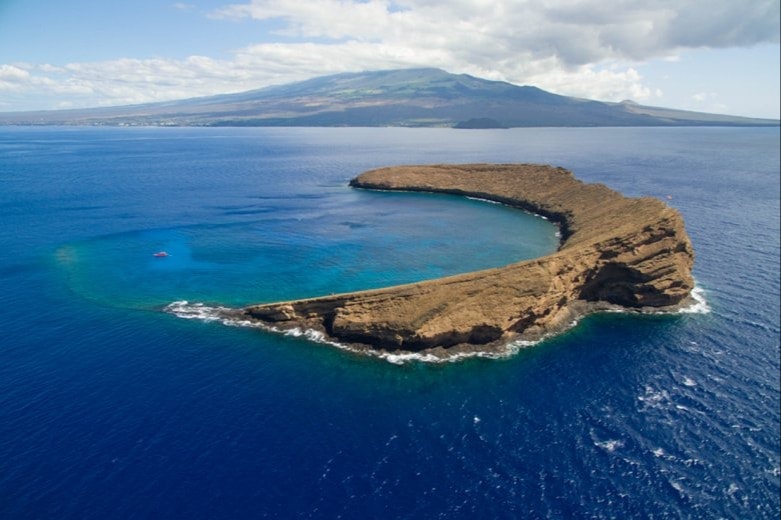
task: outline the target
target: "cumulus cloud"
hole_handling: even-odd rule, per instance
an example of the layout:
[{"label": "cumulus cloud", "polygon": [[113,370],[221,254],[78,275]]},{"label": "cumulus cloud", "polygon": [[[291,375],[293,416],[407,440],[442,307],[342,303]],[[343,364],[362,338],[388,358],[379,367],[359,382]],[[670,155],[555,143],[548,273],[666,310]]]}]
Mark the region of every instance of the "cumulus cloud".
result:
[{"label": "cumulus cloud", "polygon": [[66,100],[71,106],[92,106],[130,104],[185,98],[200,95],[245,90],[256,87],[259,82],[268,81],[269,77],[248,68],[237,61],[217,60],[202,56],[191,56],[183,60],[161,59],[121,59],[101,62],[73,63],[62,66],[23,64],[12,66],[0,66],[0,91],[9,96],[24,92],[28,94],[33,92],[56,101],[56,106],[62,106]]},{"label": "cumulus cloud", "polygon": [[[185,59],[123,59],[93,63],[73,63],[65,66],[18,64],[0,65],[0,91],[10,92],[28,89],[80,96],[71,99],[77,104],[120,104],[170,99],[244,90],[336,72],[417,66],[439,67],[449,71],[537,86],[563,94],[607,100],[633,99],[644,102],[660,96],[658,89],[646,84],[638,70],[643,61],[654,59],[674,60],[685,49],[745,46],[779,41],[779,0],[655,0],[549,0],[542,2],[507,0],[254,0],[222,6],[208,15],[229,27],[236,20],[275,21],[277,42],[249,45],[235,50],[227,60],[195,55]],[[177,3],[176,8],[185,9],[191,4]]]},{"label": "cumulus cloud", "polygon": [[416,45],[445,47],[464,54],[469,48],[493,57],[526,51],[539,59],[556,56],[563,65],[577,66],[609,59],[639,60],[668,55],[681,48],[742,46],[779,40],[779,5],[777,0],[658,0],[652,3],[645,0],[549,0],[545,2],[520,2],[516,0],[323,0],[308,2],[293,0],[254,0],[248,3],[230,5],[214,12],[212,16],[229,18],[280,19],[286,22],[286,33],[304,37],[346,38],[362,41],[381,41],[391,44],[410,42]]},{"label": "cumulus cloud", "polygon": [[17,66],[9,65],[0,65],[0,81],[8,82],[10,83],[24,81],[29,78],[29,72],[26,70]]}]

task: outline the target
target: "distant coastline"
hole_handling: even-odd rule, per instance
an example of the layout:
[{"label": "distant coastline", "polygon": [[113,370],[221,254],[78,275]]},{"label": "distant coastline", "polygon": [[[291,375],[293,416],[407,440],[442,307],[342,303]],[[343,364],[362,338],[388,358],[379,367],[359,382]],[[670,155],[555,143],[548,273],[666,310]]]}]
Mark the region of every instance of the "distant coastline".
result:
[{"label": "distant coastline", "polygon": [[533,86],[488,80],[464,74],[451,74],[435,68],[420,68],[335,74],[294,83],[238,93],[137,105],[25,112],[0,112],[0,125],[28,125],[256,127],[424,127],[476,129],[531,127],[682,126],[744,126],[748,127],[779,126],[779,120],[734,116],[648,106],[626,101],[618,103],[597,101],[554,94]]},{"label": "distant coastline", "polygon": [[584,184],[563,168],[524,164],[473,164],[393,167],[369,171],[350,181],[355,188],[452,193],[498,202],[536,213],[558,223],[562,234],[560,248],[551,255],[498,268],[395,287],[286,302],[251,306],[237,311],[226,311],[235,319],[251,320],[277,331],[311,331],[325,342],[333,342],[381,352],[427,352],[433,355],[456,355],[470,352],[498,350],[512,341],[533,341],[568,328],[581,316],[600,310],[619,309],[638,311],[673,310],[691,302],[693,250],[679,213],[656,198],[628,198],[599,184]]}]

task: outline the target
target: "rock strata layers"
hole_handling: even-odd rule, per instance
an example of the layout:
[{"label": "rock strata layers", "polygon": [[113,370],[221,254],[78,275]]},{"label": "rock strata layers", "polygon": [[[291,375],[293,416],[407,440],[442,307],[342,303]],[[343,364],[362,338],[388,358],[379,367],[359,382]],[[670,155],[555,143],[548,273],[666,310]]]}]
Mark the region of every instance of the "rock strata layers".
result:
[{"label": "rock strata layers", "polygon": [[559,248],[551,255],[502,267],[400,286],[279,303],[249,306],[241,310],[243,317],[263,322],[278,329],[305,328],[320,331],[336,341],[391,351],[401,350],[490,348],[517,339],[535,339],[567,327],[577,316],[596,310],[618,306],[636,310],[659,309],[684,303],[694,286],[691,270],[695,256],[680,213],[655,198],[627,198],[601,184],[584,184],[563,168],[525,164],[471,164],[391,167],[368,171],[350,182],[356,188],[434,192],[466,195],[496,201],[547,217],[559,225],[562,237]]}]

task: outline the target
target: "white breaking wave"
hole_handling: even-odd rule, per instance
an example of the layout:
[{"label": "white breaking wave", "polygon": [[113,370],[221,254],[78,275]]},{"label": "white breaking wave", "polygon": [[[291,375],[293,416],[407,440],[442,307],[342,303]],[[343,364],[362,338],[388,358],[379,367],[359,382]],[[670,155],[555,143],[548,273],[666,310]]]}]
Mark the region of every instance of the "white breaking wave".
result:
[{"label": "white breaking wave", "polygon": [[311,329],[305,329],[295,328],[286,330],[282,330],[272,326],[265,325],[261,325],[260,328],[274,332],[280,333],[287,336],[296,337],[303,337],[310,341],[317,343],[330,345],[341,349],[353,352],[357,352],[357,350],[352,348],[347,345],[340,343],[330,339],[322,332]]},{"label": "white breaking wave", "polygon": [[642,402],[641,411],[647,411],[651,409],[668,409],[671,405],[671,398],[669,393],[665,390],[659,390],[647,385],[645,388],[644,394],[637,397],[637,400]]},{"label": "white breaking wave", "polygon": [[[539,214],[516,206],[512,206],[506,203],[490,199],[472,196],[467,196],[464,198],[471,200],[504,206],[508,207],[512,207],[530,215],[532,215],[543,220],[550,221],[550,218],[544,215]],[[556,231],[556,237],[560,238],[561,236],[560,231]],[[559,224],[554,224],[558,227],[559,227]]]},{"label": "white breaking wave", "polygon": [[396,365],[402,365],[409,362],[438,363],[455,362],[471,358],[502,359],[511,357],[522,349],[535,345],[541,341],[530,341],[520,340],[511,342],[497,350],[487,351],[473,351],[439,355],[429,352],[412,352],[408,351],[394,352],[364,348],[358,348],[332,340],[322,332],[317,330],[296,328],[286,330],[271,326],[258,321],[246,319],[235,309],[222,306],[211,306],[201,303],[193,303],[184,300],[172,302],[165,307],[164,311],[184,319],[194,319],[206,322],[217,322],[227,326],[255,328],[294,337],[302,337],[315,343],[329,345],[353,353],[375,357]]},{"label": "white breaking wave", "polygon": [[[692,301],[689,305],[680,307],[664,308],[659,309],[649,308],[644,308],[640,313],[657,314],[709,314],[711,310],[705,297],[705,290],[696,284],[690,294]],[[600,312],[615,313],[636,313],[636,310],[619,306],[601,310]]]},{"label": "white breaking wave", "polygon": [[682,308],[678,310],[678,313],[695,314],[707,314],[711,312],[711,310],[705,297],[705,291],[700,287],[695,285],[695,287],[691,292],[691,296],[694,301],[691,305]]},{"label": "white breaking wave", "polygon": [[191,303],[185,300],[173,302],[165,307],[164,311],[184,319],[195,319],[207,322],[212,322],[216,321],[228,326],[264,328],[260,323],[245,319],[240,319],[238,313],[233,309],[221,306],[208,306],[202,303]]},{"label": "white breaking wave", "polygon": [[466,196],[467,199],[482,202],[491,203],[489,204],[505,205],[504,203],[497,201],[484,198],[477,197],[471,196]]},{"label": "white breaking wave", "polygon": [[[332,340],[321,331],[300,328],[282,329],[254,320],[246,319],[240,311],[225,306],[211,306],[201,303],[193,303],[184,300],[172,302],[165,307],[164,311],[184,319],[195,319],[207,322],[218,322],[227,326],[255,328],[294,337],[302,337],[315,343],[329,345],[349,352],[381,359],[395,365],[401,365],[411,362],[434,363],[451,363],[473,358],[479,358],[499,360],[511,358],[521,350],[539,344],[551,335],[547,335],[536,341],[520,340],[513,341],[499,347],[494,347],[489,351],[473,350],[466,352],[443,353],[402,351],[396,352],[366,348],[359,348]],[[697,286],[690,292],[694,303],[673,312],[691,314],[706,314],[711,311],[704,296],[704,290]],[[579,316],[571,321],[565,329],[574,328],[583,316]],[[616,308],[606,312],[630,312],[627,310]]]},{"label": "white breaking wave", "polygon": [[490,351],[476,351],[449,353],[442,355],[438,355],[428,352],[419,353],[406,351],[402,352],[371,351],[361,352],[362,353],[383,359],[393,364],[401,365],[413,361],[428,363],[439,363],[456,362],[473,358],[495,359],[495,360],[511,358],[521,350],[540,343],[543,340],[535,341],[517,340],[497,348],[494,348]]},{"label": "white breaking wave", "polygon": [[594,445],[610,453],[616,451],[616,449],[624,447],[624,442],[620,440],[608,440],[606,441],[594,441]]}]

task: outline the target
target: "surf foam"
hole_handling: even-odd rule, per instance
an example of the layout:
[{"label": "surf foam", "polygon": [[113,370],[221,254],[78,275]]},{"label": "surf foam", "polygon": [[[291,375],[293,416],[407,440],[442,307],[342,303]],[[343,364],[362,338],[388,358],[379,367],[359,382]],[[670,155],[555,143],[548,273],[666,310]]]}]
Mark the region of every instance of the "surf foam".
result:
[{"label": "surf foam", "polygon": [[498,350],[461,352],[438,354],[430,352],[413,352],[409,351],[391,352],[366,348],[360,348],[338,342],[327,337],[323,332],[311,329],[294,328],[285,330],[256,321],[245,319],[241,313],[235,309],[222,306],[212,306],[202,303],[182,300],[173,302],[164,307],[164,311],[180,318],[198,320],[208,323],[217,322],[227,326],[255,328],[292,337],[301,337],[315,343],[328,345],[353,353],[381,359],[395,365],[403,365],[410,362],[435,363],[450,363],[472,358],[501,359],[510,358],[522,349],[536,344],[541,341],[533,341],[519,340],[509,343]]},{"label": "surf foam", "polygon": [[711,312],[711,310],[705,297],[705,290],[699,286],[695,285],[694,289],[691,292],[691,296],[694,301],[691,305],[682,308],[677,311],[678,313],[691,314],[707,314]]},{"label": "surf foam", "polygon": [[[292,337],[302,337],[312,342],[332,346],[348,352],[381,359],[395,365],[403,365],[410,362],[431,363],[448,363],[477,358],[500,360],[513,357],[520,351],[543,342],[554,334],[546,335],[536,341],[522,340],[511,341],[500,347],[489,350],[472,350],[465,352],[434,352],[388,351],[357,347],[335,341],[329,338],[321,331],[300,328],[282,329],[253,320],[246,319],[240,311],[225,306],[210,306],[203,303],[191,303],[185,300],[175,301],[164,307],[164,311],[184,319],[194,319],[206,322],[218,322],[227,326],[255,328]],[[704,295],[705,291],[696,285],[691,294],[693,301],[691,305],[676,310],[671,313],[700,314],[708,314],[710,309]],[[563,330],[568,330],[575,327],[583,316],[577,316]],[[602,312],[633,312],[629,310],[616,308],[603,310]],[[662,313],[670,313],[671,311],[655,311]]]}]

